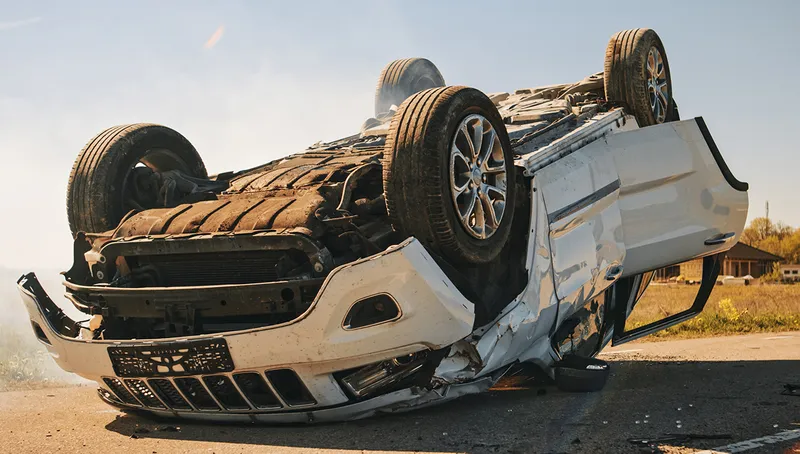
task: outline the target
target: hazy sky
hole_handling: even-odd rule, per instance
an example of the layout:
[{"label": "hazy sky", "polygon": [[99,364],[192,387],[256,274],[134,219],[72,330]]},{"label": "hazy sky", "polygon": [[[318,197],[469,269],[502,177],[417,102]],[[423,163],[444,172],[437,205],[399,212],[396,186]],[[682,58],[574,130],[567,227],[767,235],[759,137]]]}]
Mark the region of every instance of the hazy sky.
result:
[{"label": "hazy sky", "polygon": [[771,217],[800,227],[797,130],[797,76],[800,72],[800,2],[629,2],[383,2],[212,2],[180,1],[95,2],[83,1],[22,2],[0,1],[0,148],[5,166],[5,196],[0,197],[0,266],[70,267],[71,245],[64,204],[68,173],[79,150],[92,135],[113,124],[153,121],[176,128],[194,143],[212,173],[249,167],[300,150],[320,139],[331,139],[353,133],[372,112],[375,82],[382,67],[393,59],[424,55],[438,65],[448,84],[465,84],[490,92],[572,81],[602,69],[606,40],[619,29],[653,27],[664,40],[672,71],[674,92],[684,118],[703,115],[735,176],[751,184],[751,217],[763,215],[765,200],[769,200]]}]

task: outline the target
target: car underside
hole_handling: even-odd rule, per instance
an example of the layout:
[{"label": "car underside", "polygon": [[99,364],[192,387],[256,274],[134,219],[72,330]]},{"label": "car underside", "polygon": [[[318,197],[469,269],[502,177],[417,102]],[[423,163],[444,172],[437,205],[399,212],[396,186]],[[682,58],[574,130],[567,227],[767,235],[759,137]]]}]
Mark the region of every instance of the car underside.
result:
[{"label": "car underside", "polygon": [[[66,276],[67,297],[85,313],[103,316],[103,327],[94,335],[104,339],[159,338],[230,331],[284,323],[301,315],[310,307],[327,275],[338,266],[375,254],[406,239],[393,229],[388,219],[381,178],[381,157],[386,135],[362,135],[319,146],[248,171],[233,173],[198,183],[198,188],[214,188],[210,191],[181,194],[171,206],[130,212],[114,230],[97,234],[77,234],[75,263]],[[486,264],[450,264],[447,269],[452,279],[486,309],[482,316],[487,322],[501,307],[492,307],[491,301],[508,301],[520,292],[526,281],[523,255],[509,252],[525,247],[527,217],[522,209],[516,238],[510,241],[507,251]],[[160,186],[150,186],[161,193],[174,181],[159,174]],[[503,287],[492,284],[502,275],[506,281]],[[227,286],[216,291],[199,290],[211,286]],[[186,197],[203,199],[185,203]]]},{"label": "car underside", "polygon": [[[552,376],[573,368],[574,358],[592,358],[606,343],[627,341],[684,321],[702,310],[724,254],[741,234],[747,209],[747,185],[732,177],[701,118],[680,122],[662,44],[653,30],[635,29],[611,37],[605,71],[571,83],[485,95],[468,87],[446,87],[436,67],[424,58],[391,62],[380,76],[374,116],[365,121],[359,133],[250,169],[208,176],[200,156],[183,136],[164,126],[141,124],[112,127],[91,139],[75,163],[68,193],[68,212],[74,237],[74,259],[64,283],[68,300],[91,319],[84,322],[71,321],[45,293],[32,273],[20,278],[20,290],[36,334],[63,367],[100,383],[100,397],[113,405],[175,416],[302,422],[359,418],[381,411],[400,411],[483,390],[522,364],[534,364]],[[625,321],[657,268],[704,256],[704,281],[690,310],[636,330],[625,331]],[[646,162],[673,153],[659,166]]]}]

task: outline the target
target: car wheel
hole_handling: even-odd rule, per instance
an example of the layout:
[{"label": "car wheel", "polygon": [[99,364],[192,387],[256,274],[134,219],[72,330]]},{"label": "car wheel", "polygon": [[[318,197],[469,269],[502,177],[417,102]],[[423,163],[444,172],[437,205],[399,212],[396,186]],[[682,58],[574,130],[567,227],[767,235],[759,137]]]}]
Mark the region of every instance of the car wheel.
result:
[{"label": "car wheel", "polygon": [[410,58],[392,61],[382,70],[378,82],[375,97],[375,116],[388,113],[393,105],[398,106],[411,95],[426,89],[445,86],[445,82],[441,74],[434,64],[425,58]]},{"label": "car wheel", "polygon": [[402,103],[392,120],[383,155],[383,184],[389,218],[395,230],[406,236],[413,236],[438,253],[456,262],[487,263],[498,255],[509,237],[515,206],[515,171],[512,151],[505,126],[495,106],[487,96],[476,89],[465,87],[443,87],[425,90],[412,96]]},{"label": "car wheel", "polygon": [[632,29],[619,32],[610,39],[606,49],[604,73],[604,82],[606,98],[609,102],[620,105],[635,117],[640,127],[668,122],[673,110],[672,87],[668,61],[664,47],[656,32],[650,29]]},{"label": "car wheel", "polygon": [[672,107],[668,116],[667,117],[666,121],[669,122],[680,121],[680,116],[677,104],[673,97],[672,102]]},{"label": "car wheel", "polygon": [[108,128],[91,139],[79,154],[73,166],[68,184],[67,199],[68,222],[73,235],[79,232],[102,232],[115,228],[126,213],[133,209],[144,209],[162,206],[159,202],[159,187],[154,186],[154,176],[161,172],[176,170],[191,177],[206,178],[207,172],[200,156],[188,140],[172,129],[154,124],[129,124]]}]

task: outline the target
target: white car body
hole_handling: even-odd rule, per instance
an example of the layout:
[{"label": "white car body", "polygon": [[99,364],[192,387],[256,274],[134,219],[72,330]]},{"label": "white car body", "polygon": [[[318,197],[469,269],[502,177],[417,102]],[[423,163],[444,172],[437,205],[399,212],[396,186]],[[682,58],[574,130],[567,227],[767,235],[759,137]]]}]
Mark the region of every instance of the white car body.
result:
[{"label": "white car body", "polygon": [[[475,328],[475,305],[462,295],[423,246],[414,237],[368,258],[337,267],[327,278],[312,305],[300,318],[282,324],[221,334],[152,340],[95,340],[85,335],[70,337],[58,326],[59,315],[29,274],[20,280],[20,292],[37,335],[61,367],[100,384],[102,397],[111,404],[127,408],[140,408],[159,415],[204,419],[276,422],[305,422],[362,418],[378,412],[401,411],[488,389],[513,363],[532,362],[546,369],[559,359],[552,332],[588,302],[600,296],[622,279],[633,278],[637,289],[647,285],[639,275],[667,265],[726,252],[737,241],[745,222],[748,204],[746,186],[731,177],[700,118],[639,128],[635,120],[618,109],[597,115],[577,129],[540,149],[518,149],[517,165],[532,181],[530,228],[526,258],[528,284],[491,323]],[[187,393],[180,391],[187,408],[173,408],[160,396],[119,376],[109,356],[109,348],[127,346],[146,348],[168,342],[177,345],[205,340],[226,342],[236,369],[222,373],[244,398],[246,406],[234,409],[209,392],[219,408],[215,410],[199,408]],[[447,352],[433,373],[432,387],[411,386],[371,398],[352,399],[341,387],[333,373],[424,351],[443,350]],[[250,400],[233,376],[279,369],[292,369],[314,399],[308,402],[293,402],[267,381],[280,403],[269,407]],[[375,294],[388,294],[398,305],[401,313],[394,320],[358,329],[346,329],[343,318],[354,302]],[[601,347],[612,340],[625,341],[624,320],[637,300],[632,296],[623,310],[622,322],[604,333]],[[135,404],[128,403],[110,383],[118,383],[133,393]],[[660,330],[691,315],[655,327]],[[163,378],[174,383],[175,377]]]}]

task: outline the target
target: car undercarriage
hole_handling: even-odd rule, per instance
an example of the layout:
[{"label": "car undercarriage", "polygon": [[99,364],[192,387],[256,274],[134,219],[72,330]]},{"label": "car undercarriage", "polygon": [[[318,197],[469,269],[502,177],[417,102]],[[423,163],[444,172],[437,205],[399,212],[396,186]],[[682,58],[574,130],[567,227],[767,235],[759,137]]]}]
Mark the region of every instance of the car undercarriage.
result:
[{"label": "car undercarriage", "polygon": [[[381,160],[391,115],[366,120],[362,133],[333,142],[316,144],[308,150],[252,169],[218,175],[206,180],[186,175],[178,170],[157,173],[147,167],[136,167],[134,206],[164,206],[131,211],[113,231],[76,237],[76,263],[66,275],[68,298],[83,311],[104,316],[102,339],[169,337],[229,331],[281,323],[300,315],[309,307],[326,275],[335,267],[374,254],[405,239],[391,226],[383,192]],[[530,153],[573,131],[610,106],[601,97],[604,82],[600,73],[575,83],[489,95],[503,116],[516,154]],[[524,256],[510,253],[525,248],[530,184],[520,176],[514,184],[521,188],[516,207],[522,207],[506,251],[487,264],[443,263],[450,278],[482,309],[480,322],[489,321],[503,307],[493,302],[510,300],[523,289],[527,278],[522,271]],[[160,297],[156,288],[262,284],[233,294],[227,289],[214,292],[183,291],[180,297]],[[86,287],[101,282],[111,288],[149,289],[124,295]],[[500,276],[508,280],[502,289],[492,285]]]}]

